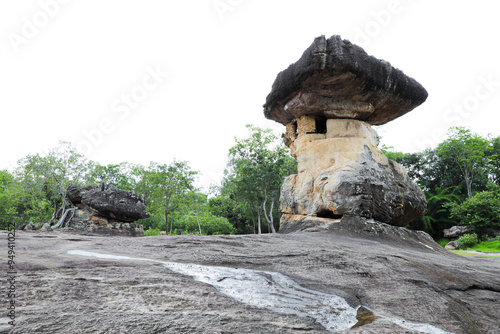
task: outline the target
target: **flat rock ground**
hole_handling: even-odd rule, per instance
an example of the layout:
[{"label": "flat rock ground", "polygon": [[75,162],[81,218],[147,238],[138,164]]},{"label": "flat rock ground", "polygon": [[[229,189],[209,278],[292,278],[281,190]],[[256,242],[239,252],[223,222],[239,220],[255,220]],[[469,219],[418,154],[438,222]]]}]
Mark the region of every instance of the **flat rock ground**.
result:
[{"label": "flat rock ground", "polygon": [[[0,333],[327,333],[326,329],[311,318],[282,314],[244,304],[219,292],[213,287],[167,269],[160,264],[130,260],[106,260],[67,254],[68,250],[83,250],[109,254],[169,261],[255,269],[280,272],[291,277],[298,283],[310,289],[343,296],[352,306],[365,305],[379,315],[404,319],[408,321],[431,324],[453,333],[500,333],[500,258],[461,257],[445,251],[424,234],[390,227],[376,228],[366,226],[356,229],[334,229],[329,231],[268,235],[119,237],[81,235],[68,232],[21,231],[16,233],[16,326],[8,325],[5,306],[0,324]],[[380,319],[371,323],[349,330],[344,333],[419,333]],[[0,232],[2,249],[1,254],[3,274],[7,272],[7,232]]]}]

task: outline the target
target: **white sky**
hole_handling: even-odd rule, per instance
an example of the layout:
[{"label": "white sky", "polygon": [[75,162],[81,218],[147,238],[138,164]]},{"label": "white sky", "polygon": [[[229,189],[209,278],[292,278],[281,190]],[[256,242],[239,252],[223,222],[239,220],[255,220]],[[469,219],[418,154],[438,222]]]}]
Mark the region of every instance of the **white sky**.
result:
[{"label": "white sky", "polygon": [[283,125],[264,119],[262,106],[277,74],[299,58],[316,36],[338,34],[365,48],[368,53],[387,61],[421,83],[429,92],[429,100],[412,112],[378,129],[385,144],[405,152],[414,152],[439,143],[450,126],[465,125],[481,135],[500,135],[500,55],[498,7],[495,1],[325,0],[191,0],[38,0],[2,0],[0,4],[0,108],[2,112],[0,140],[0,169],[13,167],[17,160],[31,153],[41,153],[56,146],[59,140],[69,141],[87,152],[87,157],[102,164],[128,162],[146,165],[151,161],[168,163],[175,159],[189,161],[193,169],[200,171],[199,185],[204,186],[219,182],[227,162],[228,149],[234,144],[234,137],[247,137],[246,123],[283,131]]}]

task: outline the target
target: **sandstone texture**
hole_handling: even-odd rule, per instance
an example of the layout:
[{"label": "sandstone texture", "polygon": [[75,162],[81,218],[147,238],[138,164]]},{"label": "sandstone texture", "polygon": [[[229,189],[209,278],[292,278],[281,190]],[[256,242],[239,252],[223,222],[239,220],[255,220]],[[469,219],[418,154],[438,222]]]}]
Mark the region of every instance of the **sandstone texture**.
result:
[{"label": "sandstone texture", "polygon": [[338,219],[345,215],[363,217],[396,226],[405,226],[414,219],[424,215],[427,205],[424,193],[409,177],[401,165],[388,159],[378,148],[379,138],[372,125],[384,124],[410,111],[427,99],[427,93],[421,85],[386,62],[367,55],[361,48],[337,36],[327,39],[323,36],[316,39],[299,60],[278,75],[264,106],[264,113],[266,117],[286,125],[284,140],[298,164],[298,174],[286,178],[281,189],[280,208],[281,213],[280,232],[287,232],[311,217]]},{"label": "sandstone texture", "polygon": [[298,174],[292,175],[286,178],[282,187],[280,203],[280,210],[283,214],[280,231],[284,232],[290,219],[303,219],[305,215],[329,218],[339,218],[344,215],[350,215],[376,219],[376,220],[398,226],[405,226],[412,220],[423,215],[426,209],[426,199],[420,188],[410,180],[404,168],[394,161],[387,159],[377,147],[376,135],[367,123],[354,120],[328,120],[326,138],[321,138],[316,134],[306,134],[295,140],[295,151],[298,163]]},{"label": "sandstone texture", "polygon": [[[0,333],[230,333],[329,333],[326,329],[312,318],[284,314],[242,303],[221,293],[211,285],[195,281],[189,276],[176,273],[157,263],[129,260],[98,259],[68,254],[71,249],[181,263],[189,263],[277,272],[286,275],[302,286],[320,292],[341,296],[352,305],[362,305],[377,315],[435,326],[446,333],[469,334],[494,334],[500,332],[500,258],[460,257],[441,248],[427,234],[351,216],[349,221],[333,223],[331,219],[309,217],[311,227],[295,233],[267,235],[144,237],[140,238],[92,236],[62,232],[16,231],[16,327],[11,327],[6,316],[0,317]],[[405,329],[394,323],[380,318],[367,316],[356,327],[340,333],[423,333],[422,331]],[[1,248],[7,249],[7,231],[0,231]],[[5,251],[1,256],[5,273],[7,260]]]}]

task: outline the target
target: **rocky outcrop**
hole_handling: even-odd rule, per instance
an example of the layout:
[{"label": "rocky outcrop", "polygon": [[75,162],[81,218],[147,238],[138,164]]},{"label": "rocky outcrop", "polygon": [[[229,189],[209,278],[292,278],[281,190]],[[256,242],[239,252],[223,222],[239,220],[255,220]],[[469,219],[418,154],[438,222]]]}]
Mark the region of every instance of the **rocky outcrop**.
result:
[{"label": "rocky outcrop", "polygon": [[27,222],[29,223],[24,223],[20,225],[15,229],[18,230],[22,230],[29,231],[36,230],[36,227],[34,223],[32,222]]},{"label": "rocky outcrop", "polygon": [[[426,234],[357,217],[343,223],[333,223],[330,230],[300,232],[288,234],[267,235],[173,236],[167,242],[161,237],[127,238],[76,235],[57,230],[50,233],[26,232],[17,240],[16,283],[16,327],[9,326],[6,320],[0,323],[0,333],[75,333],[84,332],[103,333],[161,333],[332,333],[313,317],[293,315],[267,309],[265,305],[252,306],[228,296],[211,285],[195,280],[192,276],[178,273],[162,265],[161,260],[186,266],[192,263],[228,269],[229,273],[218,279],[224,283],[238,282],[230,270],[247,268],[259,272],[261,281],[270,286],[276,285],[267,273],[274,272],[285,275],[304,288],[317,292],[341,296],[353,307],[362,306],[371,311],[364,320],[358,312],[356,327],[340,332],[348,334],[358,333],[371,334],[418,333],[498,334],[500,314],[500,258],[461,257],[443,249]],[[125,257],[157,260],[152,262],[110,257],[105,259],[67,254],[71,249]],[[305,297],[296,299],[289,306],[306,306],[309,300]],[[1,231],[4,244],[7,249],[7,231]],[[250,297],[252,291],[236,286]],[[310,220],[333,220],[309,216]],[[276,300],[282,296],[269,295],[269,299]],[[326,299],[322,311],[329,307]]]},{"label": "rocky outcrop", "polygon": [[467,226],[452,226],[451,228],[443,230],[443,237],[449,239],[456,239],[465,234],[469,232],[470,232],[470,228]]},{"label": "rocky outcrop", "polygon": [[456,241],[452,241],[448,243],[447,243],[444,248],[448,250],[456,250],[460,249],[460,246],[458,242]]},{"label": "rocky outcrop", "polygon": [[68,225],[69,228],[84,233],[108,235],[140,236],[144,236],[144,230],[142,225],[133,222],[114,219],[100,215],[99,213],[85,205],[77,204],[78,208]]},{"label": "rocky outcrop", "polygon": [[88,187],[84,188],[74,187],[70,187],[68,191],[68,197],[77,208],[71,220],[68,224],[69,228],[85,233],[112,235],[143,236],[144,234],[143,226],[134,222],[142,218],[148,218],[149,214],[146,211],[146,199],[134,192],[124,191],[116,188],[111,185],[102,184],[98,187]]},{"label": "rocky outcrop", "polygon": [[100,188],[96,188],[85,192],[82,197],[82,203],[98,212],[101,216],[122,221],[126,221],[131,222],[140,219],[150,217],[146,210],[146,200],[144,196],[141,196],[136,193],[117,189],[110,185],[102,184]]},{"label": "rocky outcrop", "polygon": [[265,116],[287,126],[283,139],[298,163],[298,174],[287,177],[281,189],[280,208],[282,215],[280,231],[290,230],[286,225],[305,221],[307,216],[331,219],[338,219],[345,215],[363,217],[396,226],[405,226],[414,219],[423,216],[427,206],[424,193],[409,177],[402,166],[390,160],[378,149],[379,137],[371,125],[386,123],[406,113],[425,101],[427,93],[422,86],[386,62],[367,55],[362,49],[337,36],[327,39],[321,35],[304,53],[300,60],[278,75],[264,107]]}]

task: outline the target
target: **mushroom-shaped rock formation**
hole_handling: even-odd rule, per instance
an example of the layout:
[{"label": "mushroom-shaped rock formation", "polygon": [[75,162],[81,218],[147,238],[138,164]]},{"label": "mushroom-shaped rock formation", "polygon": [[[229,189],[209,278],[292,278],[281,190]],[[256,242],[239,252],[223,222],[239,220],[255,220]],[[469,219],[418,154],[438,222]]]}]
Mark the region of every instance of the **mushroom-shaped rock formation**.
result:
[{"label": "mushroom-shaped rock formation", "polygon": [[101,216],[126,222],[132,222],[142,218],[147,218],[151,216],[146,211],[146,201],[144,197],[135,193],[114,188],[112,185],[101,184],[100,188],[90,190],[84,193],[81,202],[98,212]]},{"label": "mushroom-shaped rock formation", "polygon": [[368,218],[397,226],[406,226],[410,221],[423,215],[426,209],[426,199],[420,188],[410,180],[404,168],[397,163],[388,159],[377,147],[379,143],[378,135],[370,126],[384,124],[412,110],[426,100],[427,92],[420,84],[386,62],[367,55],[363,49],[337,36],[326,38],[321,36],[306,50],[300,59],[278,75],[264,106],[264,113],[266,117],[286,125],[285,142],[298,161],[298,174],[287,177],[283,183],[280,201],[281,221],[280,231],[285,232],[299,229],[313,220],[320,224],[335,222],[344,215]]}]

